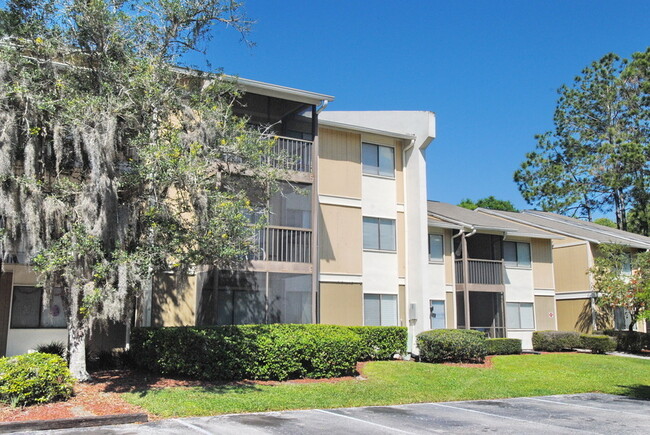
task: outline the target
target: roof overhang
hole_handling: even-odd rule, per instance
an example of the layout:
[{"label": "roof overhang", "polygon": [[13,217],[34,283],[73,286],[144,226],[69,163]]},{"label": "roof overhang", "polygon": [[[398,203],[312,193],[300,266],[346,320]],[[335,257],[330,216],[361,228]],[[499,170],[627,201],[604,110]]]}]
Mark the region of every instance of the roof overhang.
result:
[{"label": "roof overhang", "polygon": [[377,129],[333,121],[326,120],[319,118],[319,125],[321,126],[344,130],[349,131],[366,133],[380,135],[395,138],[409,140],[413,140],[417,137],[414,135],[407,134]]},{"label": "roof overhang", "polygon": [[334,96],[327,95],[278,85],[254,80],[231,76],[224,77],[231,79],[241,87],[246,92],[277,98],[300,102],[311,105],[319,105],[325,101],[331,102],[335,100]]}]

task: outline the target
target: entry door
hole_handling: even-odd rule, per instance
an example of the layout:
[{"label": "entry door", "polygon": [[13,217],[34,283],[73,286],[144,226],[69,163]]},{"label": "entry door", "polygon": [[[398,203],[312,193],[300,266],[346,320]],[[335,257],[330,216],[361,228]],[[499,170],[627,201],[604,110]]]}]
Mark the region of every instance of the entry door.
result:
[{"label": "entry door", "polygon": [[446,328],[445,313],[445,305],[444,301],[440,300],[430,300],[430,311],[431,329],[442,329]]},{"label": "entry door", "polygon": [[6,350],[8,329],[9,323],[12,280],[12,273],[2,272],[0,276],[0,357],[5,356]]}]

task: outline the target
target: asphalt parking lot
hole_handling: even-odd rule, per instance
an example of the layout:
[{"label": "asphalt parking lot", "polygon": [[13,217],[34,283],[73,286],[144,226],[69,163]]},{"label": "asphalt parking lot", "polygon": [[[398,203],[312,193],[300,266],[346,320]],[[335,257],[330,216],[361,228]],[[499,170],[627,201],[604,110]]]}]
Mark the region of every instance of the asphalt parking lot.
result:
[{"label": "asphalt parking lot", "polygon": [[233,434],[241,435],[258,434],[369,434],[475,433],[479,432],[567,434],[576,433],[609,434],[613,433],[636,434],[650,434],[650,401],[638,400],[619,396],[592,393],[584,394],[491,400],[417,404],[335,409],[323,409],[171,419],[143,424],[40,432],[54,434]]}]

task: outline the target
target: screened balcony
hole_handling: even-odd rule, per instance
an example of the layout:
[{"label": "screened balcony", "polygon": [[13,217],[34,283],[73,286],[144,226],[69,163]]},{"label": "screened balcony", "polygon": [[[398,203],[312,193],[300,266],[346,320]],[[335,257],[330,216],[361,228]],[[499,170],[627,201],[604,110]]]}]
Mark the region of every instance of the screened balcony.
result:
[{"label": "screened balcony", "polygon": [[277,157],[273,163],[272,161],[273,166],[282,169],[293,171],[312,173],[312,162],[313,142],[311,141],[280,136],[274,136],[275,142],[273,150],[273,155]]},{"label": "screened balcony", "polygon": [[[490,285],[504,285],[503,272],[503,261],[499,260],[468,259],[468,272],[467,270],[468,279],[467,284]],[[463,264],[463,260],[461,259],[455,261],[455,265],[456,283],[461,284],[465,283],[465,276]]]}]

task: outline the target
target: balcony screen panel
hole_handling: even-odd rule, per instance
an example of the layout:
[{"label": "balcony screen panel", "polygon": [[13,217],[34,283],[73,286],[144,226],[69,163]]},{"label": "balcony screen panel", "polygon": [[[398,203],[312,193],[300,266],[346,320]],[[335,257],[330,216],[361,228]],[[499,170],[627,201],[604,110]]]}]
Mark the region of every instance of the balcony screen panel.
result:
[{"label": "balcony screen panel", "polygon": [[531,267],[530,245],[527,243],[517,243],[517,265],[524,267]]},{"label": "balcony screen panel", "polygon": [[27,286],[15,286],[13,289],[13,299],[11,317],[11,328],[39,328],[39,316],[41,309],[41,299],[42,289],[37,287]]},{"label": "balcony screen panel", "polygon": [[368,144],[364,143],[362,147],[362,161],[363,173],[375,175],[378,175],[380,171],[379,164],[379,159],[378,154],[377,145]]},{"label": "balcony screen panel", "polygon": [[512,329],[521,329],[521,324],[519,314],[519,304],[515,303],[506,303],[506,312],[507,328]]},{"label": "balcony screen panel", "polygon": [[237,272],[221,271],[219,275],[218,284],[217,309],[217,324],[221,325],[240,324],[250,324],[265,323],[266,319],[266,310],[265,273]]},{"label": "balcony screen panel", "polygon": [[533,303],[521,303],[520,306],[520,319],[521,325],[519,326],[523,329],[534,329],[534,324]]},{"label": "balcony screen panel", "polygon": [[269,323],[284,323],[303,324],[312,322],[312,306],[311,275],[307,274],[291,274],[269,273],[269,314],[268,319]]},{"label": "balcony screen panel", "polygon": [[364,326],[381,326],[381,318],[380,299],[380,295],[376,294],[364,294]]},{"label": "balcony screen panel", "polygon": [[298,184],[294,183],[293,186],[287,183],[283,183],[280,190],[271,197],[270,204],[270,216],[269,220],[271,225],[307,229],[311,228],[311,204],[312,186],[307,184]]},{"label": "balcony screen panel", "polygon": [[390,219],[379,219],[379,233],[380,237],[379,244],[379,249],[384,250],[395,251],[395,221]]},{"label": "balcony screen panel", "polygon": [[381,326],[398,326],[397,315],[397,295],[380,295]]},{"label": "balcony screen panel", "polygon": [[379,249],[379,220],[375,218],[363,217],[363,245],[364,249]]},{"label": "balcony screen panel", "polygon": [[379,175],[384,176],[390,177],[394,177],[394,149],[391,147],[382,146],[378,146]]}]

